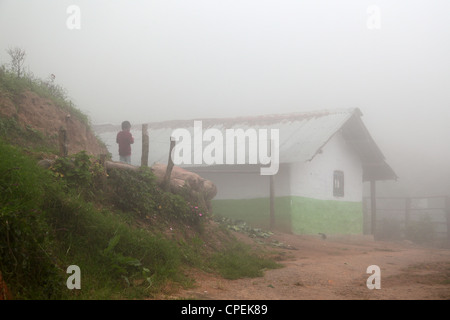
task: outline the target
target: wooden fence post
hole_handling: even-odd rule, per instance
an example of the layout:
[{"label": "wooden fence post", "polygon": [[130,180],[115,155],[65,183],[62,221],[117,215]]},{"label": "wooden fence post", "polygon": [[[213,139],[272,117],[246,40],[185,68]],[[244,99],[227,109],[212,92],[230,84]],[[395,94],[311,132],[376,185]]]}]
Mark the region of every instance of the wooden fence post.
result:
[{"label": "wooden fence post", "polygon": [[141,162],[141,166],[148,166],[148,162],[149,146],[149,141],[148,128],[148,124],[143,124],[142,127],[142,149]]},{"label": "wooden fence post", "polygon": [[169,151],[168,164],[166,170],[166,171],[162,185],[163,190],[168,191],[170,191],[170,178],[171,174],[174,164],[172,158],[172,151],[175,145],[175,143],[176,141],[172,139],[172,136],[170,139],[170,146]]}]

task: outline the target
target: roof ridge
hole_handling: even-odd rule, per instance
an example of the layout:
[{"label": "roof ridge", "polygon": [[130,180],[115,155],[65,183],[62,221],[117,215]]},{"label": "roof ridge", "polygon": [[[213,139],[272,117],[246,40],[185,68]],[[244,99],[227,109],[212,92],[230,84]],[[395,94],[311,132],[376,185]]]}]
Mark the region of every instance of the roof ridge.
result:
[{"label": "roof ridge", "polygon": [[225,118],[195,118],[188,120],[169,120],[157,122],[153,122],[147,123],[153,128],[157,127],[161,128],[168,127],[182,127],[186,124],[192,125],[194,121],[202,121],[207,126],[218,124],[230,125],[240,123],[244,123],[267,124],[284,121],[298,121],[323,116],[346,113],[352,114],[356,112],[360,113],[359,108],[340,108],[336,109],[322,109],[306,111],[286,113],[282,113],[264,114],[249,116],[223,117]]}]

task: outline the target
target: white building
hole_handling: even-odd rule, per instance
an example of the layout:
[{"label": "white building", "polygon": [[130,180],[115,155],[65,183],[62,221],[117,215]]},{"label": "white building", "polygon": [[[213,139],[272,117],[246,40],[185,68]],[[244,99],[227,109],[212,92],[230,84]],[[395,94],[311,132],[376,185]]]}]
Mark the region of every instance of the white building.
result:
[{"label": "white building", "polygon": [[[214,128],[225,134],[226,129],[277,129],[279,133],[279,170],[275,176],[260,175],[260,164],[226,164],[214,165],[196,164],[180,165],[216,183],[218,192],[213,202],[214,214],[240,219],[264,228],[274,226],[278,229],[299,234],[322,233],[363,233],[362,191],[364,181],[372,181],[371,185],[374,194],[375,181],[397,179],[395,173],[386,162],[382,153],[373,140],[361,119],[362,114],[359,109],[345,109],[343,110],[327,110],[301,113],[218,119],[202,119],[202,130]],[[194,120],[188,121],[171,121],[148,124],[150,145],[149,164],[156,162],[167,163],[169,154],[169,139],[175,129],[184,128],[193,134],[194,130]],[[140,128],[135,126],[134,164],[140,165]],[[111,154],[117,153],[117,147],[108,142],[112,140],[112,132],[99,132],[100,137],[109,145]],[[247,145],[246,151],[251,152]]]}]

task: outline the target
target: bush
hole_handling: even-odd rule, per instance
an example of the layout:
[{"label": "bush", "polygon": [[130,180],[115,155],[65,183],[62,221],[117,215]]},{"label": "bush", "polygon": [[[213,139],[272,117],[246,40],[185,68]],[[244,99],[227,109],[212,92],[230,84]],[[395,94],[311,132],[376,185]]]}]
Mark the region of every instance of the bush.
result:
[{"label": "bush", "polygon": [[106,171],[99,161],[100,160],[93,160],[84,150],[72,156],[57,158],[51,168],[55,176],[62,179],[66,182],[68,187],[76,189],[81,192],[86,196],[92,196],[103,188],[102,182],[106,175]]},{"label": "bush", "polygon": [[166,192],[159,188],[156,182],[156,178],[149,168],[143,167],[138,171],[134,171],[113,169],[109,171],[108,184],[110,191],[110,201],[119,209],[125,212],[132,212],[143,218],[151,214],[163,215],[168,220],[174,220],[194,226],[200,226],[202,220],[206,218],[205,213],[197,204],[191,203],[184,196]]},{"label": "bush", "polygon": [[113,169],[108,172],[108,186],[110,197],[110,202],[114,204],[119,209],[126,212],[133,212],[142,217],[152,212],[156,212],[157,206],[155,199],[155,194],[158,193],[155,177],[149,168],[141,168],[138,172],[126,170]]}]

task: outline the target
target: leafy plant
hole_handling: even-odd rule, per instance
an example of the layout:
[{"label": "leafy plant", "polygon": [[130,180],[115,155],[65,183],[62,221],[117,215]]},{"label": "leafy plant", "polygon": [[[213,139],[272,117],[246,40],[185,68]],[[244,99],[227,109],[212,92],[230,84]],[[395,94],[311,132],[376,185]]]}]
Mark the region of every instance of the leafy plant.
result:
[{"label": "leafy plant", "polygon": [[109,242],[107,247],[103,250],[102,255],[110,268],[115,275],[124,276],[128,274],[127,268],[131,266],[132,267],[141,267],[141,262],[137,259],[132,257],[126,256],[122,254],[117,252],[114,250],[120,240],[120,235],[116,234],[115,236],[111,238]]},{"label": "leafy plant", "polygon": [[64,180],[68,186],[82,191],[87,195],[91,196],[102,187],[102,179],[106,177],[107,174],[104,168],[99,162],[98,160],[92,160],[90,156],[84,151],[82,151],[70,157],[63,157],[57,158],[51,168],[55,176]]},{"label": "leafy plant", "polygon": [[109,171],[108,182],[108,186],[110,194],[110,201],[119,209],[126,212],[134,212],[142,217],[152,212],[156,212],[157,206],[154,200],[155,196],[158,192],[153,173],[148,168],[142,168],[137,172],[113,169]]}]

